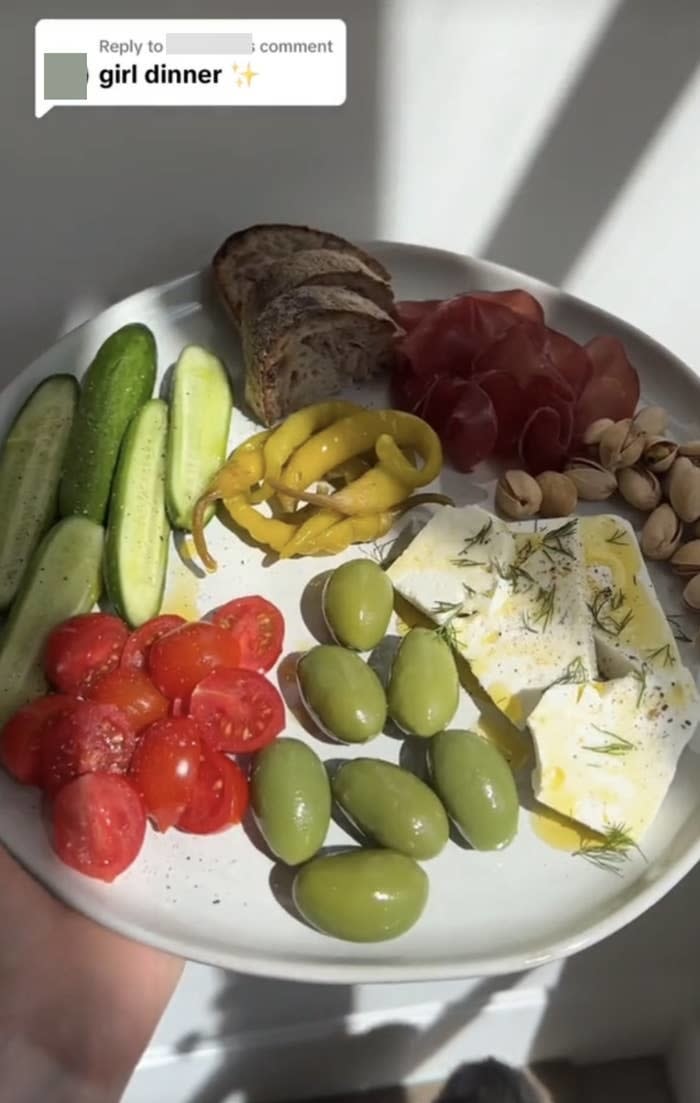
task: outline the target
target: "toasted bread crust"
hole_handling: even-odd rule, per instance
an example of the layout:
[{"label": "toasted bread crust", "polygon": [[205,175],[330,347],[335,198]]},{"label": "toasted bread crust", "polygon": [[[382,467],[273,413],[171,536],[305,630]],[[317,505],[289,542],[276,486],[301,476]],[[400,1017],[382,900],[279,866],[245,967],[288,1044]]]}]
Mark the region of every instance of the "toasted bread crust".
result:
[{"label": "toasted bread crust", "polygon": [[271,261],[282,259],[302,250],[328,249],[354,256],[369,268],[379,279],[389,283],[390,275],[380,263],[366,252],[340,236],[308,227],[285,224],[258,224],[231,234],[216,251],[212,263],[215,282],[228,310],[236,324],[240,326],[242,306],[250,289]]},{"label": "toasted bread crust", "polygon": [[301,250],[286,258],[270,262],[263,270],[259,279],[251,286],[241,311],[248,324],[278,295],[308,285],[346,288],[362,295],[388,314],[393,314],[394,300],[390,283],[380,277],[366,264],[353,254],[330,249]]}]

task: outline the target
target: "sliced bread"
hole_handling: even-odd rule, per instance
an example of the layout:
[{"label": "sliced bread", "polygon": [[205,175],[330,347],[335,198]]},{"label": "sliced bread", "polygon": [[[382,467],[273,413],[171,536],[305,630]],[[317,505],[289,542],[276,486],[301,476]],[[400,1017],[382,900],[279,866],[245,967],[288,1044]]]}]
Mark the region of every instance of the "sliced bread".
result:
[{"label": "sliced bread", "polygon": [[293,411],[332,395],[348,384],[363,381],[390,368],[395,356],[395,337],[402,332],[394,320],[374,303],[353,291],[337,287],[305,286],[274,297],[250,323],[245,323],[241,333],[246,371],[245,398],[251,409],[264,425],[270,425]]},{"label": "sliced bread", "polygon": [[394,309],[394,299],[390,283],[382,278],[358,257],[347,251],[343,252],[331,249],[310,249],[300,251],[282,260],[271,261],[262,271],[259,277],[250,288],[242,309],[242,317],[247,325],[278,295],[306,285],[343,287],[367,298],[385,312],[391,314]]},{"label": "sliced bread", "polygon": [[380,263],[363,250],[337,235],[303,226],[280,224],[259,224],[234,233],[227,238],[215,253],[212,263],[215,283],[236,325],[240,327],[242,306],[251,287],[271,262],[282,260],[299,251],[328,249],[354,256],[364,264],[380,279],[388,283],[391,277]]}]

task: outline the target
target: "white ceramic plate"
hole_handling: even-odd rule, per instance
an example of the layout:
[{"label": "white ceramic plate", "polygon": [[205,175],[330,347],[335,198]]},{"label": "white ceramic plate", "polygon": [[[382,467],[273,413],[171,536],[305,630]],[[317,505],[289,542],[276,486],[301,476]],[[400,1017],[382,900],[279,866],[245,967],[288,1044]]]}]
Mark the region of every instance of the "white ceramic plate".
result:
[{"label": "white ceramic plate", "polygon": [[[308,929],[285,905],[288,882],[240,828],[208,838],[150,831],[138,862],[110,887],[75,874],[52,856],[40,817],[37,794],[0,777],[0,838],[28,869],[75,908],[123,934],[200,961],[257,974],[321,982],[410,981],[512,972],[572,953],[612,933],[651,906],[691,869],[700,856],[700,756],[688,747],[664,806],[644,845],[645,856],[628,864],[619,878],[544,844],[533,831],[529,813],[524,809],[516,842],[502,854],[475,853],[450,844],[439,858],[429,863],[430,899],[422,919],[408,934],[393,942],[367,946],[339,942]],[[682,438],[700,438],[700,381],[670,353],[631,327],[540,282],[496,265],[411,245],[375,243],[369,246],[393,273],[398,298],[436,298],[472,288],[526,287],[542,301],[550,324],[580,340],[604,331],[621,337],[640,373],[645,402],[662,402],[673,414],[673,429]],[[141,321],[152,327],[158,342],[161,380],[185,343],[200,342],[219,352],[233,371],[237,394],[242,394],[238,345],[209,287],[207,275],[195,274],[132,296],[64,338],[18,377],[2,394],[0,429],[4,435],[20,404],[39,381],[53,372],[82,373],[105,336],[126,322]],[[312,644],[318,619],[318,588],[308,584],[334,561],[309,559],[271,565],[257,549],[248,546],[215,521],[206,532],[222,568],[213,576],[197,578],[172,547],[166,608],[196,617],[235,595],[260,592],[283,608],[287,624],[286,651],[298,651]],[[310,740],[325,759],[370,753],[396,761],[401,744],[382,735],[367,748],[343,748],[320,743],[289,712],[288,734]],[[480,468],[475,477],[445,473],[441,485],[461,503],[492,501],[491,473]],[[680,610],[680,584],[662,567],[653,573],[667,613]],[[238,410],[234,416],[232,444],[249,435],[253,427]],[[349,842],[334,824],[328,844]],[[386,404],[386,396],[375,393],[362,399]]]}]

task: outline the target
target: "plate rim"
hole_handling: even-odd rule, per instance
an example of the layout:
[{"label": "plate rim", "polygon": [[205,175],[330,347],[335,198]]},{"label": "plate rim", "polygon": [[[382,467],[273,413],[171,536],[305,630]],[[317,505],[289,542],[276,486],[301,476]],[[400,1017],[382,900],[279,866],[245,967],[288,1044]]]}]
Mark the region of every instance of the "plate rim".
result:
[{"label": "plate rim", "polygon": [[[608,915],[570,937],[546,943],[541,952],[503,954],[429,962],[327,962],[301,957],[276,958],[261,952],[207,950],[205,954],[196,953],[191,939],[166,935],[110,913],[99,896],[61,890],[72,878],[57,887],[44,882],[36,868],[40,863],[22,857],[0,836],[0,842],[18,863],[64,904],[116,933],[180,957],[258,977],[321,984],[409,983],[463,979],[524,972],[556,960],[564,960],[620,931],[668,894],[700,861],[700,834],[666,870]],[[357,240],[367,250],[402,252],[409,258],[475,264],[502,283],[522,281],[560,302],[590,311],[665,358],[687,383],[700,388],[700,375],[666,346],[634,324],[585,299],[520,270],[478,256],[409,241],[377,238]],[[41,365],[43,359],[99,320],[108,321],[111,314],[137,305],[141,299],[165,295],[189,283],[215,298],[207,265],[164,281],[148,285],[118,300],[58,337],[0,388],[0,396]],[[208,304],[200,294],[199,305],[206,308]]]}]

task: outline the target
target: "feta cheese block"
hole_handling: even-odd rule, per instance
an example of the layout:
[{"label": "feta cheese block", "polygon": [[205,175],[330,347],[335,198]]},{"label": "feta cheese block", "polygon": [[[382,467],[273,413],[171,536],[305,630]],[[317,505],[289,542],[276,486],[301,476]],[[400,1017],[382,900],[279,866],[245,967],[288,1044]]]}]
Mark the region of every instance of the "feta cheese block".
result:
[{"label": "feta cheese block", "polygon": [[605,835],[616,829],[638,842],[654,819],[673,780],[678,760],[694,729],[697,711],[697,697],[692,677],[683,669],[667,679],[659,679],[652,670],[645,674],[633,673],[608,681],[562,684],[549,688],[528,719],[538,761],[532,776],[535,796],[542,804]]},{"label": "feta cheese block", "polygon": [[588,605],[601,677],[610,680],[555,686],[546,692],[528,720],[538,762],[533,773],[534,794],[544,804],[602,833],[621,827],[635,841],[640,839],[655,817],[673,779],[679,758],[693,734],[700,714],[700,697],[692,674],[682,664],[677,644],[651,581],[632,526],[617,515],[599,515],[579,520],[584,552]]},{"label": "feta cheese block", "polygon": [[508,589],[504,579],[494,572],[493,563],[502,563],[504,572],[511,566],[514,553],[513,539],[506,524],[477,506],[457,508],[447,506],[440,509],[415,537],[406,550],[390,567],[388,573],[396,589],[414,606],[438,624],[445,624],[456,616],[485,615],[492,609],[497,609],[507,597]]},{"label": "feta cheese block", "polygon": [[588,592],[588,604],[591,614],[599,668],[605,678],[620,677],[631,671],[640,671],[645,667],[663,677],[682,667],[681,657],[673,633],[658,599],[633,529],[627,520],[615,515],[599,515],[580,519],[580,525],[585,558]]},{"label": "feta cheese block", "polygon": [[475,505],[461,508],[440,510],[388,571],[394,587],[406,600],[438,623],[448,623],[452,642],[494,704],[521,730],[543,691],[553,683],[573,677],[597,678],[595,651],[587,603],[586,580],[577,520],[540,523],[540,527],[509,526]]}]

